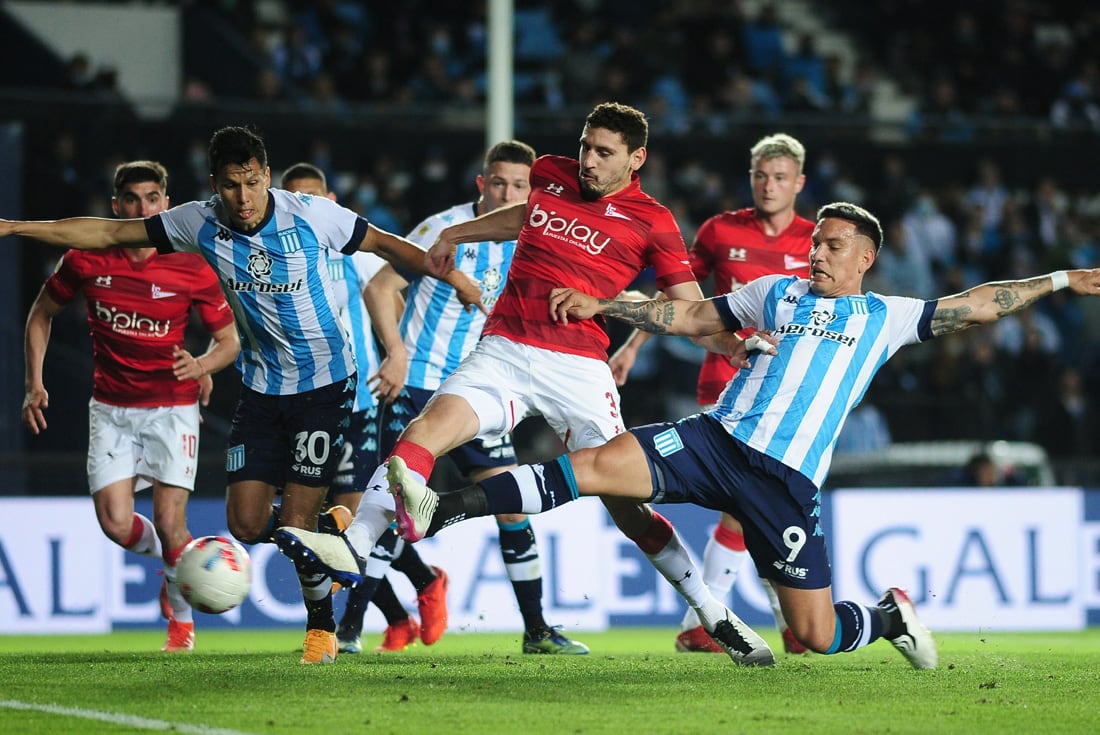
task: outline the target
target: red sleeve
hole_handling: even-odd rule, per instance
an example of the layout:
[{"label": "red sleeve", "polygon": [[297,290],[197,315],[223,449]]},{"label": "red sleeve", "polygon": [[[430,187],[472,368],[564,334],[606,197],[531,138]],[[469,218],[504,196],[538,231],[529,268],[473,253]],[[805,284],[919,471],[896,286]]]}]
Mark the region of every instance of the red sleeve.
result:
[{"label": "red sleeve", "polygon": [[73,300],[82,288],[83,278],[76,258],[73,254],[78,251],[68,251],[60,259],[53,274],[49,276],[44,285],[46,293],[57,303],[62,305],[67,304]]},{"label": "red sleeve", "polygon": [[232,323],[234,319],[233,314],[218,283],[217,276],[207,264],[200,259],[202,268],[196,271],[198,281],[192,293],[193,305],[205,327],[211,333],[227,326]]},{"label": "red sleeve", "polygon": [[671,212],[665,210],[655,220],[650,236],[649,261],[654,267],[657,288],[663,290],[667,287],[695,280],[689,262],[685,244],[680,229]]},{"label": "red sleeve", "polygon": [[715,266],[712,246],[714,234],[714,217],[707,219],[698,229],[689,254],[690,266],[697,280],[704,281],[713,271]]}]

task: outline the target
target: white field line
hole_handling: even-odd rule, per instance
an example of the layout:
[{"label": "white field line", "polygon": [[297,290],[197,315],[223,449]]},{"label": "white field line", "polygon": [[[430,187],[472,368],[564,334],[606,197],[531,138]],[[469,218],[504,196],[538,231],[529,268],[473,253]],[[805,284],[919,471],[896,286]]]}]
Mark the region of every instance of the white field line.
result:
[{"label": "white field line", "polygon": [[147,730],[167,731],[192,735],[250,735],[241,731],[199,725],[171,722],[146,718],[125,714],[47,704],[40,704],[11,700],[0,699],[0,708],[35,711],[56,715],[95,720]]}]

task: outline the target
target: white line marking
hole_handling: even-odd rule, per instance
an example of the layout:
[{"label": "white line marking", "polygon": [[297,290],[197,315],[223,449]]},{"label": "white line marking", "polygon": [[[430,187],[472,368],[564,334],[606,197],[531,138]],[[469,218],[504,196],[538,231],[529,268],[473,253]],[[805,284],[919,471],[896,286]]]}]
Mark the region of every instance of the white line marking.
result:
[{"label": "white line marking", "polygon": [[194,735],[250,735],[241,731],[229,729],[177,723],[140,717],[132,715],[113,713],[87,709],[0,699],[0,708],[36,711],[51,714],[95,720],[149,730],[169,731]]}]

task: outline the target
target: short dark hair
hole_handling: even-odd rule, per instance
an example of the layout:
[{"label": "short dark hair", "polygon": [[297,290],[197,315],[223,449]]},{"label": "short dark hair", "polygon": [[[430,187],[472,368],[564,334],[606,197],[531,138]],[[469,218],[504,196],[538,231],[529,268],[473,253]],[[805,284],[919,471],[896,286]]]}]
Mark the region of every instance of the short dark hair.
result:
[{"label": "short dark hair", "polygon": [[487,171],[492,165],[498,162],[515,163],[525,165],[529,167],[533,166],[537,154],[531,146],[518,140],[510,140],[497,143],[488,149],[484,158],[483,171]]},{"label": "short dark hair", "polygon": [[152,160],[137,160],[122,163],[116,167],[114,178],[114,193],[116,197],[121,193],[123,187],[133,183],[154,182],[165,192],[167,191],[168,175],[166,168],[160,163]]},{"label": "short dark hair", "polygon": [[285,170],[282,175],[280,181],[280,187],[286,189],[289,182],[299,179],[314,179],[320,181],[323,189],[327,192],[328,188],[325,174],[319,167],[313,164],[305,162],[300,162],[292,165]]},{"label": "short dark hair", "polygon": [[881,247],[883,242],[883,231],[879,220],[867,210],[857,205],[846,202],[835,202],[822,206],[817,212],[816,218],[818,222],[826,218],[838,218],[855,224],[857,233],[870,238],[877,252]]},{"label": "short dark hair", "polygon": [[262,137],[254,127],[228,126],[215,131],[211,139],[208,151],[210,173],[215,175],[225,166],[233,164],[244,164],[255,158],[262,169],[268,167],[268,158]]},{"label": "short dark hair", "polygon": [[613,102],[606,102],[597,105],[585,119],[585,128],[603,128],[620,134],[628,149],[631,153],[647,145],[648,136],[648,123],[643,113],[637,109],[625,104]]}]

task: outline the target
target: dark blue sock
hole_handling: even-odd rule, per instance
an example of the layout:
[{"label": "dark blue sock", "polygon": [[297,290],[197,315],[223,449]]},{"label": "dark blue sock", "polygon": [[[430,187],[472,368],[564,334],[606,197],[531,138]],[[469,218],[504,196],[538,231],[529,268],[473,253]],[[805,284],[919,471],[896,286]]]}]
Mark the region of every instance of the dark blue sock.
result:
[{"label": "dark blue sock", "polygon": [[833,643],[825,653],[850,652],[868,644],[882,636],[883,628],[882,618],[877,608],[864,606],[850,601],[841,601],[834,604],[836,619],[836,632]]},{"label": "dark blue sock", "polygon": [[542,581],[540,569],[538,548],[529,519],[525,519],[521,522],[513,524],[498,523],[500,548],[507,573],[511,582],[520,612],[524,621],[525,631],[541,630],[547,626],[542,613]]},{"label": "dark blue sock", "polygon": [[523,513],[527,514],[543,512],[576,499],[579,494],[568,455],[563,455],[552,461],[533,465],[525,465],[508,472],[488,478],[478,483],[484,488],[490,515]]}]

